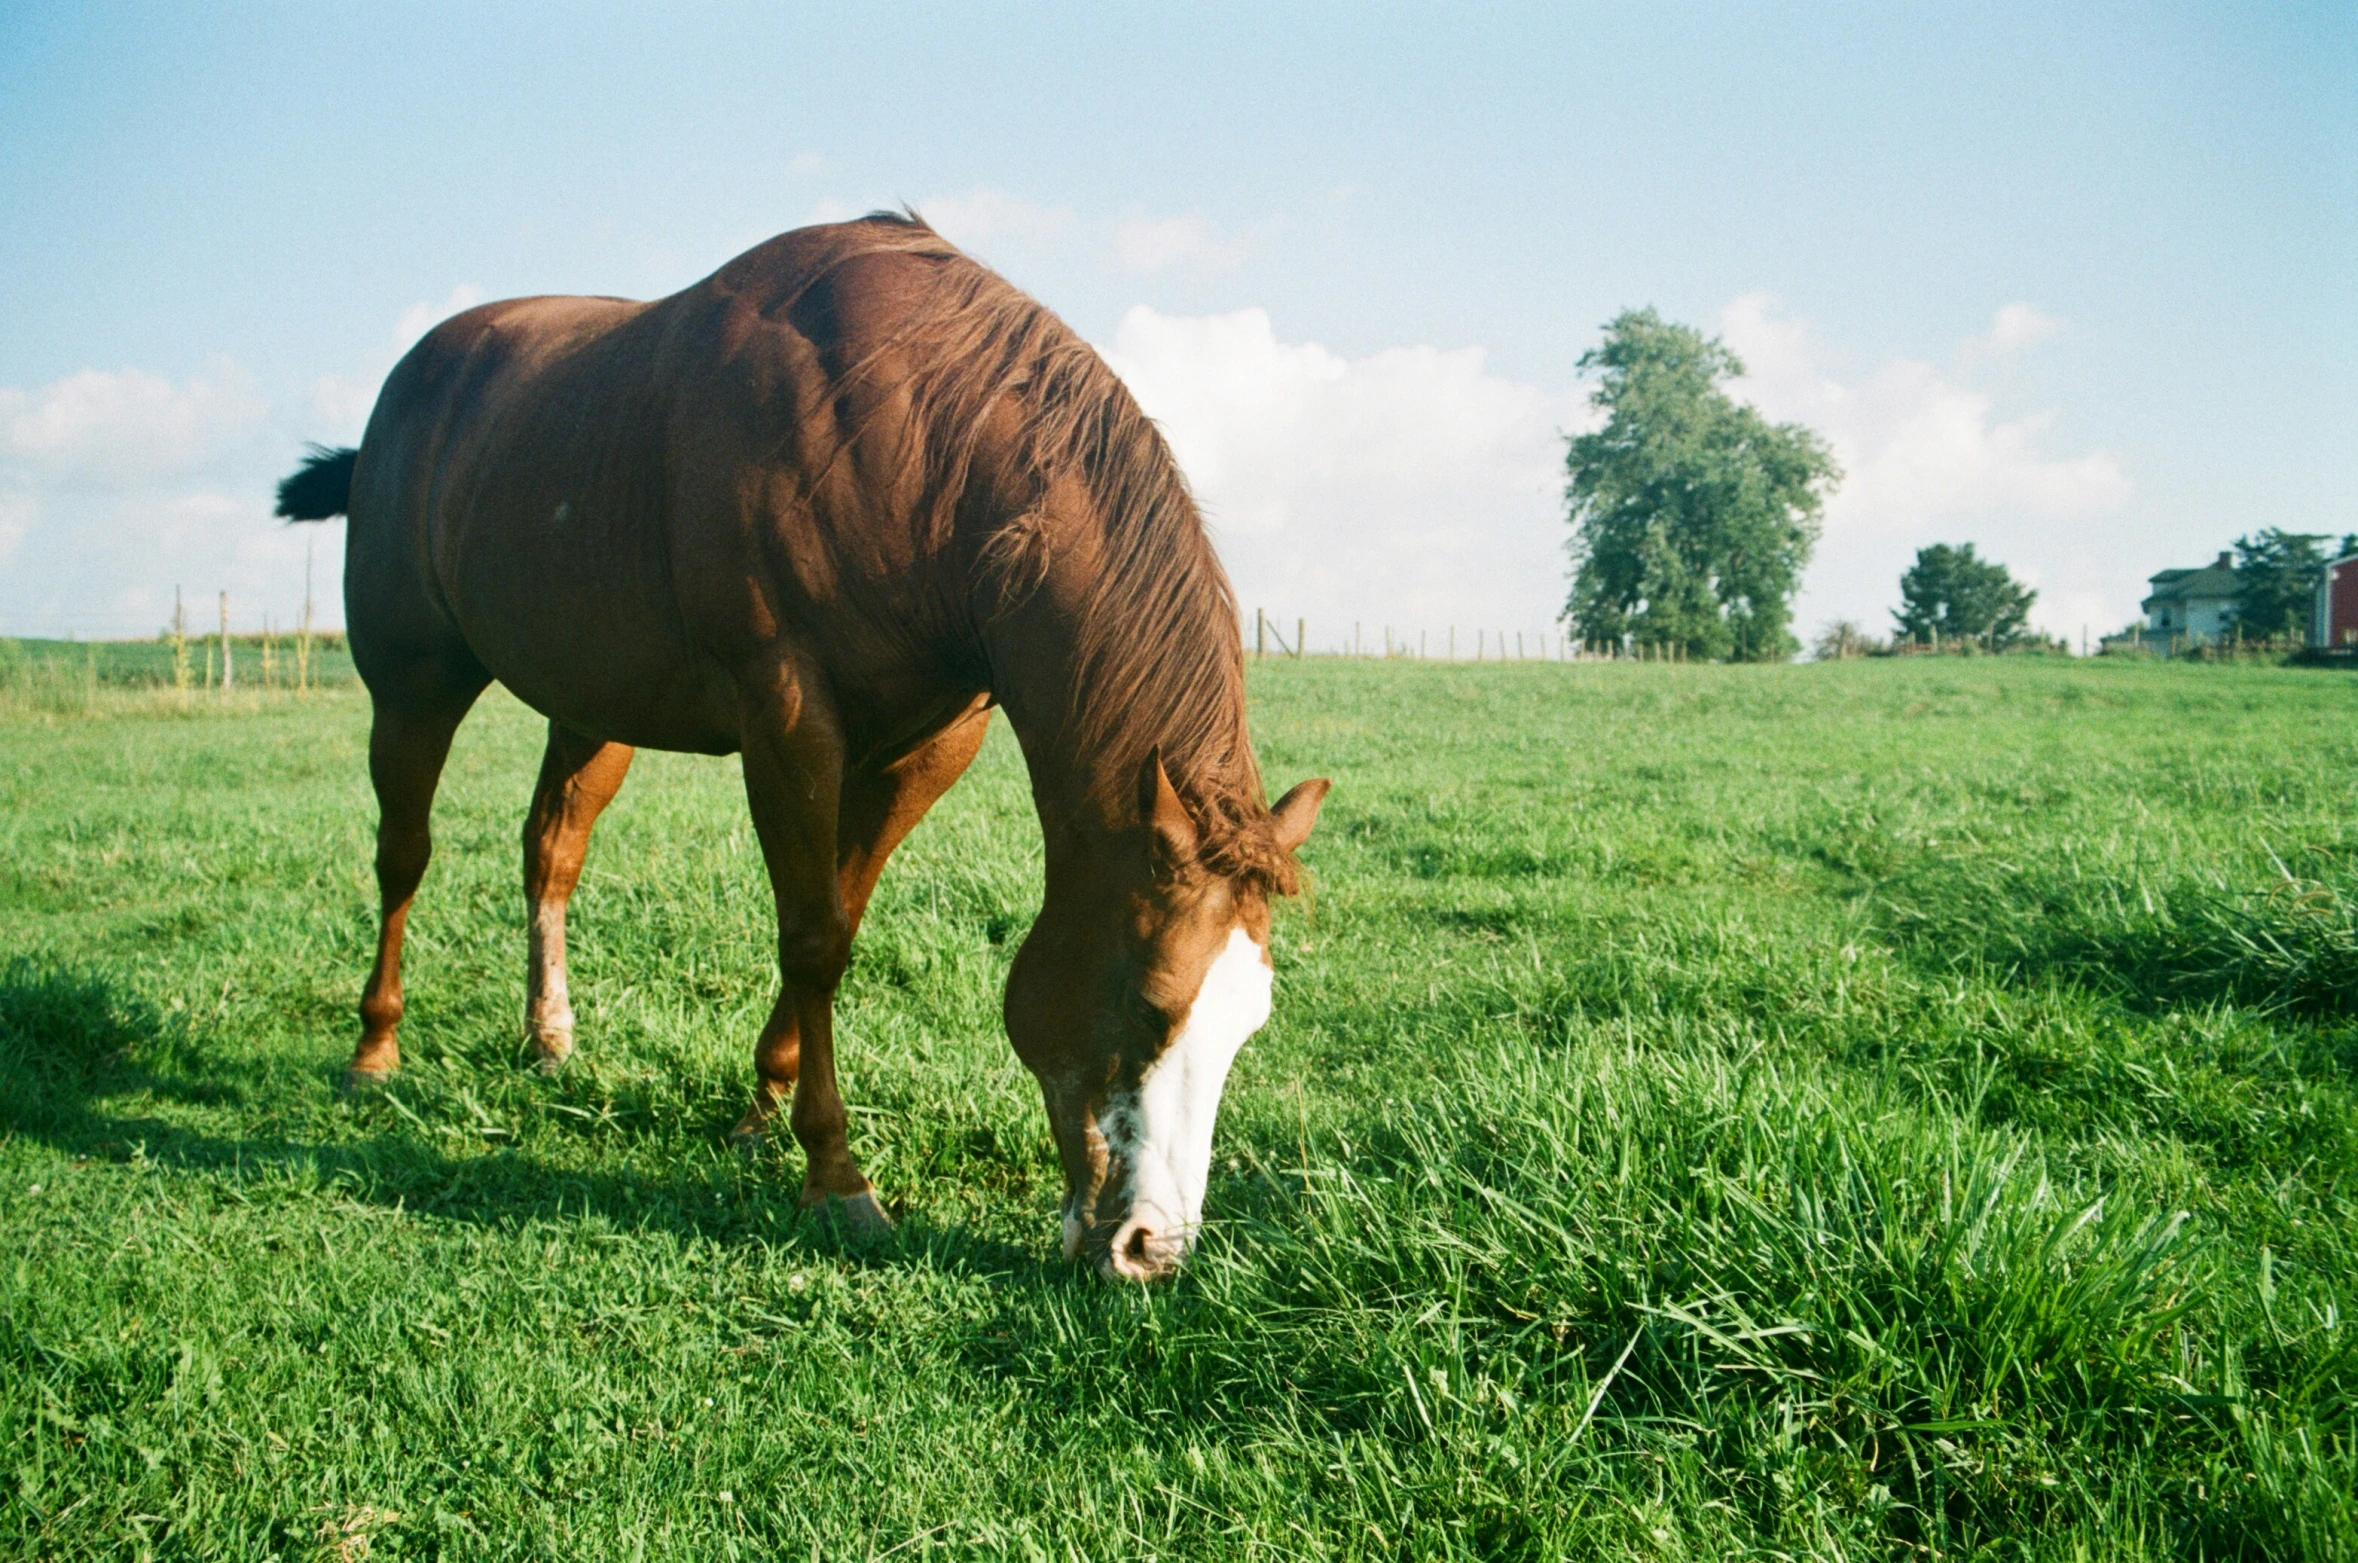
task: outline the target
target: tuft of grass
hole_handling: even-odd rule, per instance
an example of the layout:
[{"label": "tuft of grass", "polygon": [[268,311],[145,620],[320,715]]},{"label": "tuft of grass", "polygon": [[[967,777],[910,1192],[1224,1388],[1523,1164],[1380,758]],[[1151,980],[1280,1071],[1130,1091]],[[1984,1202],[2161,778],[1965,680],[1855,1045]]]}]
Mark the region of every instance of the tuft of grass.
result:
[{"label": "tuft of grass", "polygon": [[496,692],[461,733],[437,813],[438,856],[412,919],[405,1073],[379,1095],[335,1094],[373,933],[364,705],[347,687],[309,698],[0,704],[0,1425],[9,1453],[0,1548],[30,1556],[1634,1557],[2358,1558],[2358,1025],[2351,1014],[2358,688],[2332,674],[2261,667],[1925,659],[1782,668],[1274,663],[1253,669],[1256,737],[1272,780],[1338,778],[1309,857],[1316,893],[1278,918],[1278,1010],[1229,1085],[1202,1250],[1173,1286],[1108,1288],[1055,1259],[1056,1166],[1034,1089],[998,1030],[998,991],[1040,891],[1021,757],[1002,730],[887,873],[839,1003],[856,1147],[901,1224],[870,1242],[794,1212],[795,1156],[725,1151],[770,987],[770,906],[733,762],[647,754],[601,827],[572,918],[578,1063],[555,1081],[523,1068],[516,840],[540,724]]},{"label": "tuft of grass", "polygon": [[1997,861],[1966,848],[1932,855],[1895,879],[1887,895],[1892,925],[1941,960],[1967,959],[2041,977],[2083,983],[2131,1004],[2227,1003],[2337,1018],[2358,1013],[2358,877],[2347,846],[2339,841],[2309,847],[2309,874],[2296,874],[2264,843],[2257,844],[2263,864],[2198,859],[2153,863],[2088,861],[2077,855],[2031,862]]}]

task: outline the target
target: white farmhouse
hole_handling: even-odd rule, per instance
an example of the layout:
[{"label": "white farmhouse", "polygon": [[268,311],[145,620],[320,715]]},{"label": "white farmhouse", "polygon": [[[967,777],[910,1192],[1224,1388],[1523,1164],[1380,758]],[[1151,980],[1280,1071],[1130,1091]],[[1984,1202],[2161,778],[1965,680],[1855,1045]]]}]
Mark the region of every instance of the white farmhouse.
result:
[{"label": "white farmhouse", "polygon": [[2151,593],[2140,605],[2147,618],[2142,638],[2165,650],[2178,643],[2186,646],[2223,641],[2234,631],[2237,587],[2231,552],[2221,552],[2214,563],[2204,567],[2164,570],[2149,578]]}]

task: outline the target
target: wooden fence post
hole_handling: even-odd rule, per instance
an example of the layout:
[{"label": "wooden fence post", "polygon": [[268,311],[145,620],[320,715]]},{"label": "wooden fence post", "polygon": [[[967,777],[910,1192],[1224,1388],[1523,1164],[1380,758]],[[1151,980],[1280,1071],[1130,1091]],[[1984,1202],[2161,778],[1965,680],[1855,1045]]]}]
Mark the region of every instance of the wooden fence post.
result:
[{"label": "wooden fence post", "polygon": [[313,645],[313,567],[316,539],[315,534],[307,539],[306,572],[306,586],[298,654],[297,683],[298,691],[308,691],[311,684]]},{"label": "wooden fence post", "polygon": [[233,686],[233,670],[228,627],[228,608],[227,593],[224,589],[219,596],[220,611],[219,630],[221,653],[221,674],[219,688],[225,694]]},{"label": "wooden fence post", "polygon": [[172,624],[173,668],[173,688],[184,695],[188,691],[190,667],[186,641],[186,624],[181,588],[175,585],[175,609]]},{"label": "wooden fence post", "polygon": [[1297,618],[1297,636],[1294,652],[1296,659],[1302,658],[1306,653],[1306,618]]}]

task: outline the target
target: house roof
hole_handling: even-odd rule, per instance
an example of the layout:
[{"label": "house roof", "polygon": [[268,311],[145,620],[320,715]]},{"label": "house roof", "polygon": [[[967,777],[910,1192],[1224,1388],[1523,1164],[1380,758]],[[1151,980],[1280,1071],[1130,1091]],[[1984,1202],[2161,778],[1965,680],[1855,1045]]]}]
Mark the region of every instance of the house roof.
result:
[{"label": "house roof", "polygon": [[2233,599],[2238,595],[2237,582],[2230,555],[2222,553],[2213,564],[2196,568],[2163,570],[2150,577],[2151,592],[2145,602],[2149,605],[2154,602]]}]

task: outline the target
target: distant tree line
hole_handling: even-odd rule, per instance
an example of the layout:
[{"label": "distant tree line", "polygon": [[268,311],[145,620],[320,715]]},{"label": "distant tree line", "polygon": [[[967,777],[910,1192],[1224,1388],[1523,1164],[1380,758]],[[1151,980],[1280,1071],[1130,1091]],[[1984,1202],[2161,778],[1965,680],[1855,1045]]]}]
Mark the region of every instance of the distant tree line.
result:
[{"label": "distant tree line", "polygon": [[1972,544],[1933,544],[1921,549],[1900,580],[1901,606],[1893,611],[1894,629],[1889,639],[1879,638],[1854,622],[1842,619],[1828,625],[1811,645],[1812,654],[1822,660],[1888,653],[1899,645],[2010,650],[2052,646],[2048,638],[2028,627],[2028,615],[2039,594],[2015,581],[2004,564],[1981,558]]},{"label": "distant tree line", "polygon": [[1901,605],[1894,613],[1897,636],[1912,642],[1980,643],[1993,650],[2010,649],[2033,638],[2026,621],[2038,593],[2015,582],[2004,564],[1979,558],[1972,543],[1957,545],[1933,544],[1918,551],[1914,564],[1900,577]]},{"label": "distant tree line", "polygon": [[2344,535],[2330,555],[2326,549],[2331,534],[2295,533],[2272,527],[2237,539],[2234,545],[2236,588],[2236,626],[2245,637],[2258,639],[2303,638],[2308,634],[2315,593],[2330,558],[2358,552],[2358,535]]},{"label": "distant tree line", "polygon": [[[2012,649],[2049,643],[2026,623],[2038,593],[2017,583],[2002,564],[1978,557],[1973,544],[1934,544],[1920,550],[1900,581],[1902,605],[1895,610],[1892,642],[1879,639],[1851,620],[1828,623],[1811,645],[1812,654],[1825,660],[1882,653],[1896,642]],[[2244,640],[2300,642],[2308,635],[2316,590],[2329,559],[2358,553],[2358,533],[2340,537],[2267,528],[2235,540],[2232,553],[2235,588],[2234,629]]]},{"label": "distant tree line", "polygon": [[[1780,661],[1800,649],[1790,629],[1791,601],[1819,536],[1823,505],[1842,475],[1824,439],[1802,424],[1772,423],[1726,390],[1745,368],[1725,343],[1645,309],[1621,312],[1577,366],[1598,381],[1589,402],[1604,417],[1600,428],[1567,441],[1565,494],[1573,572],[1562,618],[1583,642],[1627,643],[1692,660]],[[1902,578],[1891,641],[2006,650],[2054,644],[2027,623],[2038,594],[1966,542],[1921,548]],[[2329,536],[2267,528],[2235,541],[2236,624],[2249,639],[2302,637],[2327,559]],[[1887,649],[1887,643],[1849,620],[1829,625],[1811,649],[1821,657],[1843,657]],[[2358,534],[2341,538],[2338,553],[2358,552]]]}]

